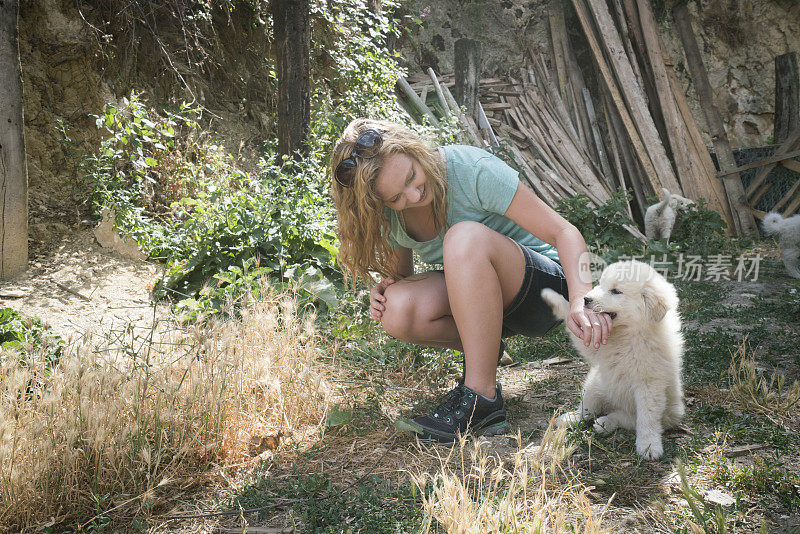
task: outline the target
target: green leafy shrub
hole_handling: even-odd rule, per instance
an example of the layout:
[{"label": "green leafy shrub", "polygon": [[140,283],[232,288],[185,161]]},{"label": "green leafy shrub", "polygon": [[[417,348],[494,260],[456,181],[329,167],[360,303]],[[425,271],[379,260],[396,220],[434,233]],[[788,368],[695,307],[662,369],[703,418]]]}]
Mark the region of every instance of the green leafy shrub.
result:
[{"label": "green leafy shrub", "polygon": [[162,115],[146,107],[135,93],[120,106],[109,104],[96,123],[108,133],[97,155],[90,156],[85,163],[86,175],[95,190],[92,199],[96,212],[108,207],[115,211],[117,227],[135,239],[151,257],[167,262],[166,276],[156,285],[156,296],[176,298],[180,309],[189,313],[214,313],[258,286],[262,278],[281,284],[295,285],[305,296],[321,295],[328,306],[335,305],[329,277],[336,279],[334,264],[336,246],[330,210],[323,193],[324,168],[315,157],[297,161],[279,160],[272,154],[263,159],[256,178],[237,169],[228,155],[197,127],[198,110],[183,104],[175,113],[165,109]]},{"label": "green leafy shrub", "polygon": [[5,350],[18,351],[22,356],[23,360],[37,359],[44,363],[47,368],[52,369],[58,362],[63,351],[64,343],[60,337],[48,332],[49,327],[37,317],[31,318],[26,318],[11,308],[0,308],[0,347]]},{"label": "green leafy shrub", "polygon": [[671,241],[675,242],[681,251],[699,255],[707,255],[727,251],[731,245],[731,240],[727,238],[725,232],[727,225],[719,213],[708,208],[705,198],[701,198],[680,216],[671,236]]},{"label": "green leafy shrub", "polygon": [[587,244],[592,250],[601,255],[607,250],[628,251],[636,247],[640,243],[625,229],[625,225],[636,226],[634,222],[628,217],[625,206],[629,196],[628,191],[618,189],[605,204],[595,208],[590,203],[590,199],[585,195],[577,195],[573,197],[566,197],[561,200],[556,209],[561,215],[578,228]]}]

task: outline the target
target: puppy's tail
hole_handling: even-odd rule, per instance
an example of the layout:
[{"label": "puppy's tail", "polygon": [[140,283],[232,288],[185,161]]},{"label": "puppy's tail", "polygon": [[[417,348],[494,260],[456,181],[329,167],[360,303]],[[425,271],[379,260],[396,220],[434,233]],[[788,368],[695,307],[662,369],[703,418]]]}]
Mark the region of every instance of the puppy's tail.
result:
[{"label": "puppy's tail", "polygon": [[784,219],[782,215],[775,212],[767,213],[763,220],[762,227],[765,232],[769,234],[779,233],[783,228]]},{"label": "puppy's tail", "polygon": [[673,196],[668,189],[662,187],[662,192],[664,193],[664,197],[661,201],[654,205],[656,212],[660,213],[663,212],[666,207],[670,205]]},{"label": "puppy's tail", "polygon": [[541,293],[542,298],[552,309],[555,316],[562,320],[566,320],[569,312],[569,303],[562,295],[549,288],[544,288]]}]

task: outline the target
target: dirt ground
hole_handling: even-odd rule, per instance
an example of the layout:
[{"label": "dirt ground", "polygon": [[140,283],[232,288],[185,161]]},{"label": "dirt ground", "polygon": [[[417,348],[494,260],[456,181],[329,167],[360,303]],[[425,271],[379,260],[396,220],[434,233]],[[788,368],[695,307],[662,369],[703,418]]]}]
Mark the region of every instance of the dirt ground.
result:
[{"label": "dirt ground", "polygon": [[44,248],[38,247],[27,271],[17,278],[0,283],[0,306],[12,308],[27,316],[38,316],[66,341],[85,335],[90,330],[96,333],[107,332],[133,324],[140,328],[150,328],[156,318],[163,318],[168,312],[168,305],[162,304],[155,305],[150,296],[150,290],[160,274],[162,266],[145,261],[129,259],[98,244],[91,229],[82,229],[64,235]]}]

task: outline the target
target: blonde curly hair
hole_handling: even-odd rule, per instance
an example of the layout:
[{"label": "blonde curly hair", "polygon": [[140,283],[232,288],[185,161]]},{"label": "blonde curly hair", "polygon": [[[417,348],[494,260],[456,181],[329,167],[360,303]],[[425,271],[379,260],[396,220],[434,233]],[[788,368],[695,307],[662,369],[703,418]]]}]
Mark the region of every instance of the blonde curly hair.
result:
[{"label": "blonde curly hair", "polygon": [[[419,162],[428,180],[428,186],[435,223],[439,227],[446,225],[446,174],[444,164],[434,148],[422,140],[416,133],[401,125],[383,120],[355,119],[347,127],[333,149],[330,162],[330,170],[332,194],[337,211],[337,231],[340,243],[339,262],[346,276],[354,281],[359,277],[366,281],[373,281],[373,271],[384,277],[398,277],[399,273],[388,263],[393,254],[387,238],[390,228],[389,222],[384,214],[384,203],[376,192],[376,182],[383,163],[387,157],[397,154],[405,154]],[[356,168],[352,187],[344,187],[335,180],[335,170],[341,161],[351,156],[357,139],[365,130],[370,128],[380,131],[383,141],[378,154],[370,159],[355,157]]]}]

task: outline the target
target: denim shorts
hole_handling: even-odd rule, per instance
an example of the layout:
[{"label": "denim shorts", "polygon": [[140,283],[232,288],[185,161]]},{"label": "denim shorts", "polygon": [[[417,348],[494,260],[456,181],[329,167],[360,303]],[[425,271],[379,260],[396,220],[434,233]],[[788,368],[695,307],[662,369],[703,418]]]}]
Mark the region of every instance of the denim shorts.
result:
[{"label": "denim shorts", "polygon": [[521,288],[510,304],[504,311],[502,330],[502,337],[507,338],[516,335],[523,335],[531,337],[538,337],[544,335],[558,325],[561,321],[554,316],[550,307],[541,297],[541,290],[549,287],[569,299],[567,284],[561,264],[525,246],[518,244],[525,258],[525,272]]}]

